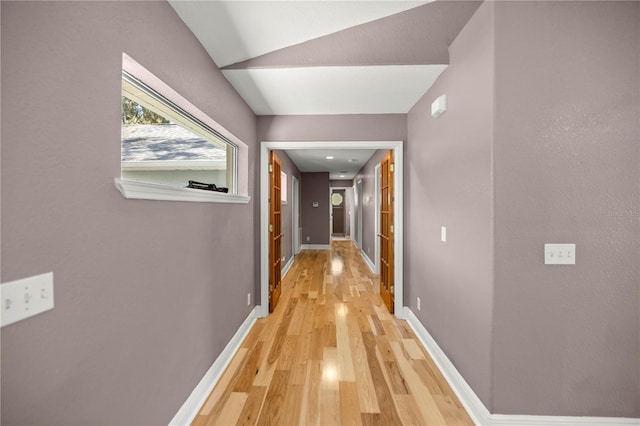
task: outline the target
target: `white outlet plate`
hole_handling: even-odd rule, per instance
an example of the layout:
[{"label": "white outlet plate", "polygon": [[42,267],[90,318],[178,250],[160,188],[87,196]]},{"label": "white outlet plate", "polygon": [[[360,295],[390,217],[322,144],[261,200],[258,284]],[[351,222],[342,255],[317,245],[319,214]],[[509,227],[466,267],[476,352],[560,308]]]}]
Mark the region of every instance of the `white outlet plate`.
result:
[{"label": "white outlet plate", "polygon": [[545,256],[545,264],[556,265],[572,265],[576,263],[576,244],[544,244]]},{"label": "white outlet plate", "polygon": [[250,306],[251,302],[251,293],[248,293],[247,296],[247,306]]},{"label": "white outlet plate", "polygon": [[442,242],[446,242],[446,230],[447,230],[445,226],[442,226],[441,229],[441,240]]},{"label": "white outlet plate", "polygon": [[0,301],[1,323],[2,327],[54,308],[53,272],[36,276],[1,284],[0,287]]},{"label": "white outlet plate", "polygon": [[417,297],[417,310],[420,311],[421,309],[421,301],[419,297]]}]

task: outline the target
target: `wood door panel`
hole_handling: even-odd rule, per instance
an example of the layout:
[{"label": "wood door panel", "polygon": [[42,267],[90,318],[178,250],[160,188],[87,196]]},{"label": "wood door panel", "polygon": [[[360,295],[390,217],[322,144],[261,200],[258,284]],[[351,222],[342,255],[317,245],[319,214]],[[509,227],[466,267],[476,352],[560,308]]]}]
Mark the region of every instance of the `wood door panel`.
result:
[{"label": "wood door panel", "polygon": [[394,251],[393,224],[394,197],[393,186],[393,151],[390,150],[381,161],[380,165],[381,177],[380,181],[381,193],[380,231],[379,236],[380,240],[380,294],[390,313],[394,313],[394,261],[393,257]]},{"label": "wood door panel", "polygon": [[271,150],[270,157],[270,172],[269,225],[269,240],[270,244],[269,251],[269,311],[273,312],[280,296],[281,291],[282,247],[281,208],[282,204],[281,199],[281,165],[279,157]]}]

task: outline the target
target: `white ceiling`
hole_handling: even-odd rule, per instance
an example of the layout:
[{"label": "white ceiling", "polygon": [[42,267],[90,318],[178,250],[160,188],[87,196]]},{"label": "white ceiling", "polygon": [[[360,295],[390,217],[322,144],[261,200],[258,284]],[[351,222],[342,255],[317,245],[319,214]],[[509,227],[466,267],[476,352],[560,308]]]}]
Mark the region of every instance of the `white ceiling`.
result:
[{"label": "white ceiling", "polygon": [[359,0],[353,1],[227,1],[197,1],[169,0],[170,4],[195,35],[220,68],[238,62],[339,31],[351,27],[404,11],[434,1],[404,1],[400,0],[374,1]]},{"label": "white ceiling", "polygon": [[[190,1],[170,0],[170,4],[195,35],[220,68],[330,34],[420,6],[431,1],[341,1]],[[280,67],[270,68],[228,69],[223,71],[224,75],[257,115],[330,114],[406,113],[426,91],[444,68],[444,65],[399,65],[384,66]]]},{"label": "white ceiling", "polygon": [[358,66],[289,68],[281,69],[244,69],[224,70],[223,73],[257,115],[337,114],[368,114],[407,113],[432,84],[446,67],[445,65],[392,65],[388,66]]},{"label": "white ceiling", "polygon": [[[360,170],[377,150],[359,149],[342,149],[338,150],[334,149],[329,150],[317,149],[290,149],[285,152],[296,165],[301,172],[330,172],[330,179],[340,180],[344,179],[349,180],[353,179]],[[326,156],[332,156],[334,159],[327,159]]]},{"label": "white ceiling", "polygon": [[[430,33],[422,39],[412,33],[401,41],[394,38],[396,34],[403,34],[404,24],[412,20],[399,20],[398,28],[376,26],[381,19],[407,11],[434,1],[374,0],[331,0],[313,1],[299,0],[277,1],[273,0],[253,1],[169,0],[170,4],[220,68],[237,64],[221,71],[257,115],[311,115],[407,113],[431,86],[446,66],[426,61],[418,65],[390,59],[389,50],[377,50],[385,56],[375,64],[359,62],[350,55],[332,62],[331,55],[342,47],[342,38],[325,45],[324,55],[329,55],[330,66],[310,66],[303,56],[290,58],[286,65],[273,60],[268,67],[258,67],[242,62],[275,52],[292,52],[289,47],[319,39],[356,26],[368,25],[378,29],[358,41],[371,48],[381,36],[393,50],[396,42],[405,48],[412,44],[438,43],[443,37]],[[288,154],[301,171],[330,171],[332,179],[340,179],[340,172],[344,171],[345,179],[352,179],[374,152],[373,150],[333,151],[335,159],[330,162],[324,158],[332,153],[320,150],[287,150]],[[437,6],[429,28],[442,21],[441,7]],[[426,24],[419,24],[410,28],[424,29]],[[361,43],[351,47],[360,52]]]}]

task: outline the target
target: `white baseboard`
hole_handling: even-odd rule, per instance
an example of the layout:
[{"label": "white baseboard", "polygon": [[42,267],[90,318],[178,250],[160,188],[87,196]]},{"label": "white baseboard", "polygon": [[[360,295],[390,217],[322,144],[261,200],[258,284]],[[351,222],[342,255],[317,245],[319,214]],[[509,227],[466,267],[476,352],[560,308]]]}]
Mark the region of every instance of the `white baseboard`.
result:
[{"label": "white baseboard", "polygon": [[603,426],[636,426],[640,424],[640,419],[636,418],[561,416],[517,415],[491,414],[429,333],[409,307],[405,307],[404,312],[406,320],[428,352],[475,424],[482,426]]},{"label": "white baseboard", "polygon": [[405,307],[405,318],[409,325],[413,330],[418,338],[427,350],[433,360],[475,424],[484,426],[491,424],[490,413],[465,380],[425,328],[409,307]]},{"label": "white baseboard", "polygon": [[312,250],[326,250],[330,249],[330,245],[326,244],[304,244],[301,246],[301,250],[309,249]]},{"label": "white baseboard", "polygon": [[260,307],[255,307],[250,313],[218,357],[214,362],[171,421],[168,426],[181,426],[190,425],[223,373],[251,329],[258,316],[257,312]]},{"label": "white baseboard", "polygon": [[281,273],[281,278],[284,278],[289,271],[294,261],[294,256],[291,256],[291,257],[288,261],[283,267]]},{"label": "white baseboard", "polygon": [[363,250],[360,250],[361,255],[366,264],[367,264],[372,272],[373,273],[375,274],[376,273],[375,269],[375,265],[374,263]]}]

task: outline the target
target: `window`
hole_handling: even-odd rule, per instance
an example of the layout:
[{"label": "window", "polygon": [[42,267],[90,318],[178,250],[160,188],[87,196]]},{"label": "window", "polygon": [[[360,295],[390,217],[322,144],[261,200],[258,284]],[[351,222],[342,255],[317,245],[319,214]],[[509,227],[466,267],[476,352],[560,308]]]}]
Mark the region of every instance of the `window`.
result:
[{"label": "window", "polygon": [[122,91],[122,179],[161,184],[170,186],[187,187],[190,181],[212,184],[231,193],[235,192],[234,178],[236,146],[220,135],[214,130],[155,91],[127,72],[123,70]]},{"label": "window", "polygon": [[[115,179],[116,186],[125,198],[182,201],[237,203],[248,203],[248,146],[128,56],[123,53],[121,108],[121,177]],[[190,181],[207,185],[193,185]]]}]

